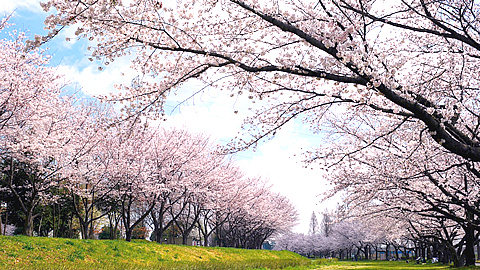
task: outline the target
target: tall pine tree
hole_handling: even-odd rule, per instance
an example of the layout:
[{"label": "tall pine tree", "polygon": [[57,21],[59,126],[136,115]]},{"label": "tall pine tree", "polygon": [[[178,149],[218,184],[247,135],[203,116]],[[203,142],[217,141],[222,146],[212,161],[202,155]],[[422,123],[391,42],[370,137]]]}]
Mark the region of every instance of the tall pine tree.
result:
[{"label": "tall pine tree", "polygon": [[316,217],[315,213],[313,210],[312,215],[310,220],[308,236],[309,234],[310,236],[319,234],[320,232],[318,221]]}]

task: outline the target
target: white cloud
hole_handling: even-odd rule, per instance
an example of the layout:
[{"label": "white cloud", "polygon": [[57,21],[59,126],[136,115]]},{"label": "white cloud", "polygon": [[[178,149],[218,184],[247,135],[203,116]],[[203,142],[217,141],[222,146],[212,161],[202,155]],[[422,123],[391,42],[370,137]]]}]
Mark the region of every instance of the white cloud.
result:
[{"label": "white cloud", "polygon": [[58,37],[61,41],[62,46],[66,48],[66,49],[70,49],[78,42],[77,37],[75,34],[76,31],[80,24],[76,24],[68,26],[66,28],[62,30],[58,36]]},{"label": "white cloud", "polygon": [[113,85],[122,83],[129,85],[134,77],[138,75],[134,70],[130,68],[130,59],[125,58],[121,58],[106,67],[102,67],[102,70],[98,70],[98,62],[93,62],[83,68],[79,68],[78,65],[69,66],[63,65],[59,66],[58,70],[60,73],[65,75],[66,80],[74,84],[78,84],[81,88],[82,92],[93,97],[104,96],[116,91]]},{"label": "white cloud", "polygon": [[[197,83],[191,83],[185,85],[179,90],[177,95],[171,95],[168,99],[165,109],[168,120],[164,123],[169,126],[185,126],[193,132],[210,134],[215,139],[225,143],[236,136],[239,131],[244,118],[249,112],[247,108],[249,101],[243,101],[238,103],[225,92],[215,89],[206,89],[192,97],[190,96],[204,86]],[[239,111],[236,115],[235,111]]]},{"label": "white cloud", "polygon": [[181,113],[169,117],[165,124],[169,126],[184,126],[193,132],[210,134],[215,139],[225,141],[226,138],[233,138],[239,129],[242,121],[242,117],[234,114],[232,111],[226,111],[221,108],[219,109],[214,103],[210,108],[203,106],[189,106],[181,109]]},{"label": "white cloud", "polygon": [[0,3],[0,11],[7,13],[11,13],[19,9],[24,9],[35,12],[43,12],[39,4],[41,0],[2,0]]}]

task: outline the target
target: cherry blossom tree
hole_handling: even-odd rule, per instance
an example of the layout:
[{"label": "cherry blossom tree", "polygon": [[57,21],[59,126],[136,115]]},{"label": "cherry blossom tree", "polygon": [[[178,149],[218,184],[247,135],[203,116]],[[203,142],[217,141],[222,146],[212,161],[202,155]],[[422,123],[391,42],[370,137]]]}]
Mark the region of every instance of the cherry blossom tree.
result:
[{"label": "cherry blossom tree", "polygon": [[117,202],[120,206],[122,221],[125,228],[126,240],[130,241],[135,228],[145,220],[155,206],[159,188],[155,178],[149,151],[155,133],[140,122],[134,123],[127,123],[129,129],[124,126],[119,128],[114,142],[115,152],[115,158],[108,170],[110,181],[114,182],[116,187],[114,195]]},{"label": "cherry blossom tree", "polygon": [[122,86],[127,92],[113,98],[119,100],[138,98],[133,106],[157,113],[161,113],[163,96],[189,79],[196,78],[214,86],[231,91],[234,95],[246,93],[252,101],[268,100],[269,107],[259,110],[258,114],[246,121],[246,134],[252,134],[252,138],[244,138],[246,145],[253,145],[261,139],[270,136],[287,122],[301,115],[307,116],[306,120],[315,131],[323,127],[318,124],[340,105],[347,110],[344,119],[355,119],[358,124],[366,121],[361,119],[367,115],[374,115],[376,119],[388,119],[389,124],[375,130],[358,145],[359,150],[375,143],[375,139],[396,132],[396,127],[408,122],[417,122],[416,134],[425,129],[430,131],[429,136],[446,150],[468,160],[480,161],[477,133],[476,62],[479,47],[476,16],[478,7],[473,1],[433,2],[418,1],[378,4],[368,1],[329,0],[325,1],[280,1],[259,3],[255,1],[179,1],[176,8],[168,7],[159,1],[138,0],[126,5],[119,1],[71,1],[49,0],[41,4],[46,11],[53,8],[57,11],[44,21],[53,35],[63,27],[79,23],[75,37],[96,40],[98,44],[92,48],[92,56],[106,63],[135,51],[134,68],[157,80],[142,82],[142,87]]},{"label": "cherry blossom tree", "polygon": [[216,236],[219,240],[221,246],[244,248],[259,249],[265,240],[273,235],[287,232],[296,224],[298,217],[295,209],[286,197],[276,193],[272,192],[266,182],[259,177],[243,179],[247,184],[233,212],[230,208],[222,210],[230,213],[224,223],[217,228]]},{"label": "cherry blossom tree", "polygon": [[160,129],[157,135],[153,140],[151,151],[152,169],[159,191],[157,198],[157,205],[150,214],[154,227],[155,240],[161,242],[163,231],[175,224],[180,230],[185,243],[188,236],[194,227],[203,208],[203,202],[210,194],[208,190],[211,186],[211,179],[218,173],[214,170],[221,165],[224,157],[214,154],[214,148],[207,137],[190,133],[186,130],[174,129],[170,130]]},{"label": "cherry blossom tree", "polygon": [[[477,175],[474,163],[467,162],[462,158],[445,150],[427,137],[417,143],[411,144],[404,144],[406,140],[413,139],[416,135],[405,131],[402,138],[391,136],[377,143],[377,149],[366,155],[352,154],[336,167],[336,172],[332,174],[332,180],[336,185],[335,192],[347,192],[346,200],[350,208],[360,215],[383,213],[399,220],[408,220],[415,229],[417,235],[426,235],[426,231],[430,230],[430,238],[436,235],[436,240],[442,241],[449,246],[453,246],[452,241],[456,243],[455,251],[450,253],[460,253],[457,257],[452,257],[456,265],[461,265],[464,259],[466,264],[471,264],[474,259],[475,230],[478,230],[478,200]],[[443,232],[442,226],[452,227],[451,222],[455,223],[462,228],[463,232],[460,239],[454,240],[449,235]],[[437,224],[439,228],[433,229],[432,224]]]},{"label": "cherry blossom tree", "polygon": [[[215,196],[214,192],[218,190],[219,181],[218,177],[221,177],[221,170],[225,157],[216,153],[216,148],[211,143],[208,138],[203,135],[190,135],[185,139],[183,147],[184,149],[181,154],[185,159],[182,166],[178,172],[180,174],[177,180],[177,190],[181,192],[182,196],[173,206],[170,210],[174,221],[182,236],[182,243],[186,244],[188,236],[197,225],[201,215],[208,206],[212,196]],[[228,192],[223,190],[221,192]]]},{"label": "cherry blossom tree", "polygon": [[68,152],[65,153],[65,160],[69,160],[73,161],[64,168],[62,173],[65,180],[62,183],[61,187],[69,192],[74,213],[80,224],[81,234],[84,239],[89,239],[93,238],[94,222],[109,214],[115,206],[116,203],[114,193],[117,187],[115,182],[110,177],[110,171],[114,164],[118,163],[118,144],[116,144],[119,134],[119,127],[109,127],[115,120],[114,115],[111,110],[97,104],[89,104],[91,105],[76,106],[78,110],[74,118],[75,122],[71,123],[75,130],[71,132],[71,145]]},{"label": "cherry blossom tree", "polygon": [[[98,142],[98,138],[92,130],[92,122],[100,123],[97,113],[94,121],[92,117],[95,110],[90,107],[71,104],[72,99],[59,98],[55,100],[45,100],[48,113],[39,111],[39,107],[35,108],[36,112],[41,112],[38,118],[25,119],[15,130],[16,135],[9,141],[9,137],[5,137],[5,149],[11,151],[3,157],[3,182],[15,196],[25,212],[25,234],[31,235],[33,228],[33,218],[40,213],[34,213],[36,207],[41,204],[54,203],[63,192],[69,191],[76,195],[87,190],[93,190],[92,183],[87,181],[79,183],[78,179],[82,176],[90,179],[86,174],[82,174],[79,170],[87,156],[91,157],[91,152]],[[74,209],[78,212],[77,205],[74,200]],[[86,207],[85,214],[90,213]],[[100,131],[104,127],[97,127]],[[95,201],[93,194],[91,200]],[[88,200],[84,198],[84,203]]]},{"label": "cherry blossom tree", "polygon": [[[363,210],[369,204],[372,211],[393,211],[389,214],[403,219],[403,213],[410,213],[414,215],[408,215],[409,219],[437,219],[436,224],[446,224],[445,219],[454,222],[463,228],[466,248],[459,246],[459,251],[464,250],[467,261],[474,258],[473,248],[476,237],[474,231],[478,230],[477,197],[477,177],[471,171],[470,165],[457,157],[446,153],[430,152],[426,148],[421,155],[414,155],[412,159],[400,159],[393,156],[377,157],[373,163],[376,168],[367,170],[365,165],[371,160],[365,160],[362,164],[363,172],[357,173],[348,173],[353,181],[335,181],[348,190],[355,190],[363,195],[352,193],[348,200],[353,208],[362,205]],[[376,190],[369,192],[368,187],[373,188],[370,183],[376,186]]]},{"label": "cherry blossom tree", "polygon": [[[330,213],[330,232],[328,235],[322,234],[298,234],[286,233],[275,238],[275,249],[280,250],[284,249],[293,251],[306,256],[319,257],[336,257],[342,259],[354,257],[358,259],[373,259],[373,250],[376,254],[380,251],[388,251],[390,247],[394,246],[397,251],[401,248],[407,248],[409,243],[404,244],[401,240],[405,240],[410,235],[404,222],[400,222],[385,215],[380,215],[374,218],[370,216],[360,218],[342,215],[338,213]],[[374,257],[378,260],[378,255]]]},{"label": "cherry blossom tree", "polygon": [[310,242],[310,237],[304,234],[300,233],[294,233],[290,232],[276,237],[275,241],[274,250],[288,250],[304,256],[308,256],[314,252],[308,244],[306,244]]},{"label": "cherry blossom tree", "polygon": [[[209,240],[210,236],[218,230],[228,219],[232,215],[233,215],[241,209],[240,205],[242,204],[243,193],[247,187],[244,184],[243,178],[244,178],[243,172],[231,162],[228,162],[221,167],[220,168],[216,175],[216,184],[212,188],[212,193],[207,198],[208,200],[198,221],[197,227],[203,238],[204,246],[211,246],[214,242]],[[216,240],[220,240],[218,236]]]},{"label": "cherry blossom tree", "polygon": [[34,116],[36,107],[45,106],[45,102],[50,99],[55,98],[60,92],[62,85],[60,80],[60,76],[55,73],[54,69],[47,67],[49,58],[40,49],[30,49],[26,42],[26,33],[14,31],[5,33],[8,26],[9,17],[4,17],[0,22],[0,31],[4,34],[10,35],[10,39],[2,39],[0,44],[2,53],[0,57],[0,71],[3,79],[0,83],[0,130],[6,133],[8,128],[13,128],[28,119]]},{"label": "cherry blossom tree", "polygon": [[[66,96],[60,97],[62,86],[60,76],[56,74],[55,69],[47,67],[48,59],[37,49],[30,49],[25,42],[25,37],[23,33],[18,33],[10,40],[1,40],[0,71],[3,75],[0,83],[1,121],[1,176],[0,183],[3,189],[8,190],[17,200],[25,217],[24,228],[24,234],[33,235],[33,220],[38,213],[34,212],[38,205],[47,201],[56,199],[48,193],[54,187],[58,186],[62,178],[60,173],[65,164],[73,160],[64,160],[65,151],[69,151],[71,135],[71,116],[75,114],[72,104],[73,100]],[[0,26],[0,30],[6,25],[4,20]]]}]

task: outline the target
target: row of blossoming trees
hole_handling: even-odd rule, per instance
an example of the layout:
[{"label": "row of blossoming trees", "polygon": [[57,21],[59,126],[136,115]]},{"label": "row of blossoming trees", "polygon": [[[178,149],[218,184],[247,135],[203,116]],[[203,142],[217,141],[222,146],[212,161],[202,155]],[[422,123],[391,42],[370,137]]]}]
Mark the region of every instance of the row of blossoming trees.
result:
[{"label": "row of blossoming trees", "polygon": [[[185,243],[193,230],[197,232],[205,245],[214,245],[253,248],[260,248],[265,239],[277,232],[288,230],[296,221],[296,211],[286,198],[271,191],[267,183],[259,178],[246,177],[240,169],[226,156],[217,154],[216,145],[203,135],[194,134],[182,129],[166,129],[148,126],[140,121],[120,121],[112,110],[93,102],[83,101],[63,93],[61,79],[53,68],[47,67],[48,59],[39,51],[30,47],[35,41],[25,43],[24,34],[16,33],[10,40],[0,40],[0,145],[0,198],[6,205],[7,215],[3,215],[3,222],[15,223],[27,235],[48,235],[72,237],[72,226],[77,226],[82,238],[92,238],[95,224],[101,219],[108,220],[111,231],[121,227],[126,240],[131,240],[133,231],[140,225],[149,225],[153,230],[152,239],[161,242],[166,230],[175,230]],[[0,30],[4,30],[8,21],[3,19]]]},{"label": "row of blossoming trees", "polygon": [[[374,217],[366,216],[360,219],[349,217],[342,205],[337,211],[324,213],[321,226],[313,227],[314,223],[309,224],[311,229],[308,234],[298,233],[287,233],[275,238],[275,250],[289,250],[310,257],[336,257],[341,259],[370,260],[431,260],[436,257],[439,262],[448,264],[452,261],[458,261],[461,253],[454,244],[463,245],[458,242],[453,244],[442,240],[434,235],[425,234],[426,227],[423,232],[415,231],[409,222],[416,222],[412,219],[408,222],[399,221],[397,216],[393,217],[378,215]],[[445,231],[452,231],[458,235],[462,235],[458,228],[444,227]],[[459,238],[452,237],[451,240]]]}]

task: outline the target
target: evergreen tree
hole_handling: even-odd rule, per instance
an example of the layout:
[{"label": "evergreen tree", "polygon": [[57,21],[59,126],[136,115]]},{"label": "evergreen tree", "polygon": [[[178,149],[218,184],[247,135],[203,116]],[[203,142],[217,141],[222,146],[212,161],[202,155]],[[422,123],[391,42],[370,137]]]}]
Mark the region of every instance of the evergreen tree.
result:
[{"label": "evergreen tree", "polygon": [[326,237],[330,236],[332,229],[332,219],[327,209],[326,208],[323,214],[323,217],[321,225],[321,233]]},{"label": "evergreen tree", "polygon": [[320,232],[318,221],[316,217],[315,213],[313,210],[312,215],[310,221],[308,236],[309,234],[310,236],[319,234]]}]

